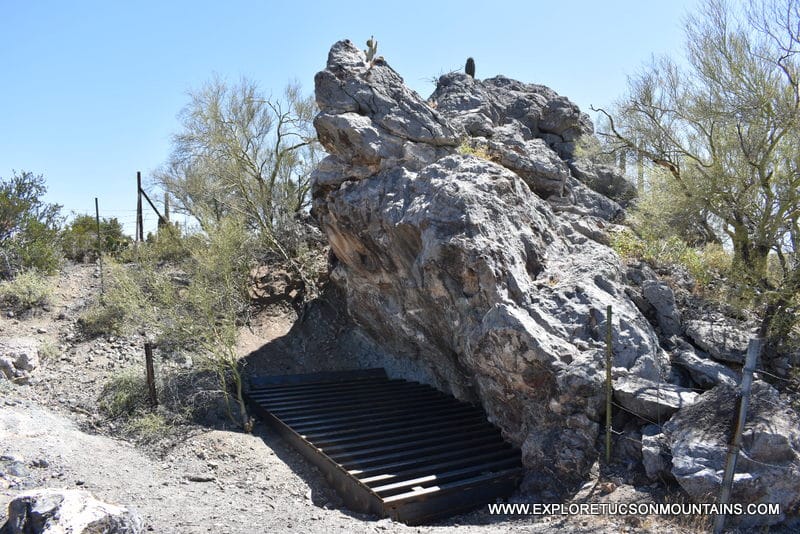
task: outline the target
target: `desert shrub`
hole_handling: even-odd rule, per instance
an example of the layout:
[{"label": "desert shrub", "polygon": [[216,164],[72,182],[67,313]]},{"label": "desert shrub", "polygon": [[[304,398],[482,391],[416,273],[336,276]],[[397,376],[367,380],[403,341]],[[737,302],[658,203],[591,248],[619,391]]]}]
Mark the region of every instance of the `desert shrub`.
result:
[{"label": "desert shrub", "polygon": [[74,261],[97,261],[99,253],[108,254],[116,257],[130,245],[131,239],[123,233],[122,224],[115,218],[108,219],[104,218],[100,220],[100,240],[97,239],[97,223],[96,218],[89,215],[80,215],[73,220],[63,231],[61,235],[61,245],[65,256]]},{"label": "desert shrub", "polygon": [[493,157],[489,153],[486,147],[469,141],[469,139],[465,139],[457,148],[457,152],[462,155],[470,155],[489,161],[493,161]]},{"label": "desert shrub", "polygon": [[10,278],[21,270],[34,269],[50,274],[57,272],[61,259],[58,243],[59,232],[58,227],[61,221],[60,206],[43,202],[42,198],[46,191],[43,177],[27,172],[15,173],[8,179],[0,178],[0,257],[0,278]]},{"label": "desert shrub", "polygon": [[12,244],[12,248],[22,269],[34,269],[46,274],[55,274],[61,265],[63,259],[59,244],[59,232],[57,228],[49,226],[39,221],[32,221],[27,226],[24,235],[20,235]]},{"label": "desert shrub", "polygon": [[53,341],[47,340],[42,343],[39,347],[38,352],[39,357],[43,361],[51,360],[57,356],[60,352],[59,348]]},{"label": "desert shrub", "polygon": [[154,293],[163,298],[174,290],[168,283],[163,274],[156,272],[145,265],[133,269],[109,259],[106,263],[106,291],[79,317],[78,324],[83,334],[90,338],[102,335],[126,335],[144,328],[155,323],[158,318],[152,303]]},{"label": "desert shrub", "polygon": [[660,237],[653,234],[637,235],[630,229],[626,229],[611,234],[611,246],[622,258],[643,260],[657,267],[682,266],[693,276],[700,289],[706,288],[716,280],[723,279],[728,276],[731,266],[731,255],[720,245],[713,243],[693,248],[680,238],[676,236]]},{"label": "desert shrub", "polygon": [[18,311],[26,311],[47,305],[53,291],[52,282],[47,276],[36,270],[25,270],[9,280],[0,281],[0,302]]},{"label": "desert shrub", "polygon": [[164,414],[157,412],[139,412],[127,420],[124,426],[124,430],[138,439],[139,441],[150,442],[156,441],[165,437],[173,431],[173,426]]},{"label": "desert shrub", "polygon": [[203,233],[182,238],[180,249],[187,255],[178,263],[164,263],[162,253],[151,243],[139,247],[137,264],[128,266],[109,261],[106,293],[79,320],[86,335],[124,334],[134,331],[146,331],[164,355],[191,351],[197,370],[210,372],[217,376],[221,392],[227,393],[230,385],[234,391],[246,426],[247,420],[241,393],[242,386],[236,344],[239,326],[245,322],[250,308],[248,289],[249,273],[254,264],[258,243],[242,219],[229,216]]},{"label": "desert shrub", "polygon": [[107,416],[113,419],[132,416],[139,411],[148,408],[148,392],[143,370],[126,369],[112,376],[102,389],[98,402],[99,409]]},{"label": "desert shrub", "polygon": [[123,433],[140,441],[151,442],[162,438],[174,431],[174,424],[181,419],[159,409],[154,411],[149,402],[149,395],[143,369],[125,369],[112,376],[104,386],[98,400],[98,405],[101,411],[108,419],[121,421]]},{"label": "desert shrub", "polygon": [[148,245],[139,252],[145,256],[146,261],[161,263],[180,263],[190,258],[191,254],[191,250],[187,243],[194,239],[194,236],[182,236],[180,229],[175,225],[167,227],[163,227],[155,234],[148,234],[146,242]]}]

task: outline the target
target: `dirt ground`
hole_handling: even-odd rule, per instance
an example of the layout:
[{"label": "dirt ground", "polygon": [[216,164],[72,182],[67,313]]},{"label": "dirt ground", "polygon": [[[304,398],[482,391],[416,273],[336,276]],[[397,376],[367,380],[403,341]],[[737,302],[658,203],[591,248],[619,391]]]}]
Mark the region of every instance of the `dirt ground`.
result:
[{"label": "dirt ground", "polygon": [[[432,526],[411,527],[385,519],[357,514],[346,509],[318,471],[259,422],[251,435],[230,428],[223,418],[210,420],[210,424],[190,424],[165,438],[149,443],[126,441],[113,421],[108,421],[98,408],[98,399],[109,378],[125,368],[143,369],[142,337],[83,339],[77,334],[77,318],[99,291],[99,279],[94,265],[68,266],[54,281],[56,288],[53,302],[47,309],[26,317],[0,316],[0,337],[30,336],[38,339],[48,349],[29,386],[0,381],[0,525],[5,522],[8,502],[22,490],[37,488],[83,488],[104,501],[134,508],[142,518],[147,531],[165,533],[345,532],[349,533],[396,532],[450,533],[541,532],[686,532],[699,525],[696,521],[637,517],[547,516],[517,517],[490,516],[484,508]],[[258,371],[280,373],[298,370],[302,359],[293,345],[281,342],[295,322],[295,312],[288,308],[273,308],[243,330],[240,351],[243,356],[268,346]],[[632,487],[618,487],[606,500],[637,501],[643,496]],[[330,335],[336,336],[335,325],[319,325],[314,328],[331,330]],[[511,502],[525,502],[531,499],[515,494]],[[334,359],[333,352],[321,357]]]}]

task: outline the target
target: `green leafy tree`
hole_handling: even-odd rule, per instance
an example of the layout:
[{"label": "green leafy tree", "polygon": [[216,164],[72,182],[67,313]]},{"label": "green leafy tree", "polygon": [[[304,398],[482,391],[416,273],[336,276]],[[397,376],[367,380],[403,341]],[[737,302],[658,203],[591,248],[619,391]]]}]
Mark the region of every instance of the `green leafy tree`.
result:
[{"label": "green leafy tree", "polygon": [[[698,14],[688,19],[686,31],[686,66],[668,57],[656,59],[630,80],[628,93],[612,111],[599,110],[608,120],[603,136],[609,145],[636,155],[665,172],[670,182],[661,204],[675,203],[694,218],[693,239],[728,242],[733,249],[733,269],[738,287],[753,294],[765,307],[763,328],[766,332],[777,313],[789,313],[799,282],[795,257],[800,209],[800,74],[798,59],[800,48],[800,11],[796,0],[752,2],[747,9],[719,0],[705,0]],[[780,282],[768,279],[769,255],[775,254],[783,270]]]},{"label": "green leafy tree", "polygon": [[8,278],[22,269],[31,268],[47,273],[51,273],[58,269],[60,261],[57,244],[59,226],[62,220],[60,213],[61,206],[44,202],[41,197],[47,192],[43,176],[24,171],[19,173],[13,172],[11,178],[7,179],[0,178],[0,276]]}]

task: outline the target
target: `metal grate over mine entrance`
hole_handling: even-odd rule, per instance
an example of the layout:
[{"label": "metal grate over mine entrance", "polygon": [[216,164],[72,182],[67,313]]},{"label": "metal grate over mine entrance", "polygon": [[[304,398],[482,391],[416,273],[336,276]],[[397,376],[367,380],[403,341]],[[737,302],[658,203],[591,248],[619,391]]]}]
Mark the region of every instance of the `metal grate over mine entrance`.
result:
[{"label": "metal grate over mine entrance", "polygon": [[355,511],[370,513],[411,524],[425,523],[484,505],[513,492],[522,475],[520,452],[502,440],[499,430],[490,424],[480,408],[459,401],[426,385],[388,378],[383,369],[253,378],[246,397],[252,409],[322,471],[349,507]]}]

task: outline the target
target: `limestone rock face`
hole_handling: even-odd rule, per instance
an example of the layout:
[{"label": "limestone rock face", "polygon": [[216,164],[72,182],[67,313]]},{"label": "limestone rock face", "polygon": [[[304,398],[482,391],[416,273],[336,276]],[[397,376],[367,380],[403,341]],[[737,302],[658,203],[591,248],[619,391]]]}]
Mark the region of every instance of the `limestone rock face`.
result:
[{"label": "limestone rock face", "polygon": [[666,477],[672,478],[670,470],[671,466],[671,456],[669,452],[669,447],[665,436],[661,431],[661,426],[650,424],[642,428],[641,446],[642,462],[647,477],[651,480],[656,480]]},{"label": "limestone rock face", "polygon": [[685,326],[687,335],[700,348],[708,353],[711,357],[724,362],[743,363],[747,350],[749,339],[755,336],[752,329],[748,329],[746,325],[718,314],[711,314],[686,321]]},{"label": "limestone rock face", "polygon": [[733,386],[737,384],[739,380],[738,374],[724,365],[711,359],[705,354],[696,350],[687,343],[679,343],[678,348],[673,353],[673,362],[687,371],[694,382],[705,388],[710,388],[720,384],[725,384]]},{"label": "limestone rock face", "polygon": [[[591,123],[573,104],[546,88],[500,78],[481,82],[456,74],[444,76],[429,103],[402,85],[402,79],[383,60],[368,64],[362,51],[346,40],[332,47],[325,70],[316,75],[316,98],[321,112],[314,123],[329,156],[313,176],[313,208],[336,257],[330,278],[345,292],[349,316],[392,357],[386,366],[391,374],[427,382],[460,398],[479,402],[510,441],[522,448],[524,461],[538,475],[532,486],[559,480],[561,489],[582,476],[592,464],[603,398],[602,371],[606,305],[613,306],[615,373],[657,380],[667,372],[668,363],[653,329],[624,291],[625,274],[618,258],[604,243],[607,220],[574,203],[576,188],[601,210],[620,206],[583,185],[570,175],[564,156],[580,135],[591,131]],[[468,131],[476,145],[485,148],[489,158],[457,151]]]},{"label": "limestone rock face", "polygon": [[[731,503],[780,503],[784,513],[795,510],[800,501],[800,420],[773,387],[757,380],[753,385],[747,420],[743,432],[742,448],[738,459]],[[700,396],[693,405],[677,412],[663,429],[672,454],[672,474],[687,493],[697,502],[711,502],[709,497],[718,495],[723,474],[733,420],[736,415],[736,389],[727,385],[720,385]],[[747,527],[776,523],[782,520],[783,516],[740,516],[740,526]]]},{"label": "limestone rock face", "polygon": [[647,280],[642,282],[642,291],[644,299],[656,310],[657,321],[663,335],[668,337],[681,333],[681,316],[676,304],[672,289],[666,283],[652,280]]},{"label": "limestone rock face", "polygon": [[682,407],[692,405],[699,394],[689,389],[667,383],[660,383],[631,376],[625,376],[614,381],[614,396],[623,407],[630,412],[646,420],[660,423],[668,418]]},{"label": "limestone rock face", "polygon": [[4,534],[58,534],[62,533],[83,534],[105,533],[126,534],[137,534],[142,532],[141,521],[136,514],[126,508],[101,502],[85,491],[70,490],[40,489],[26,492],[18,496],[9,504],[7,521],[0,530]]},{"label": "limestone rock face", "polygon": [[575,150],[575,143],[579,137],[593,132],[593,126],[588,116],[580,111],[578,106],[546,86],[524,83],[502,76],[480,81],[461,73],[450,73],[441,77],[436,90],[430,98],[442,115],[463,128],[472,136],[491,136],[495,126],[518,122],[530,131],[531,135],[545,140],[550,147],[564,159],[571,158]]}]

